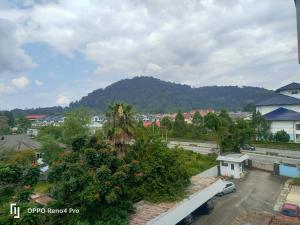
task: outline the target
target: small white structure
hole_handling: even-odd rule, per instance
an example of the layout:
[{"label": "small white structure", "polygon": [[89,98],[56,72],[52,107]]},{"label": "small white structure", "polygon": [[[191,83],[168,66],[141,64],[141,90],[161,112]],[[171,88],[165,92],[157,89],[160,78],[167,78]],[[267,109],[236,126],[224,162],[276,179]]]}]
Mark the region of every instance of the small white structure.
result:
[{"label": "small white structure", "polygon": [[232,178],[238,179],[243,177],[245,172],[245,167],[248,163],[249,156],[246,154],[240,154],[236,153],[238,154],[234,154],[222,155],[218,156],[217,160],[220,161],[220,175],[230,177],[234,177]]},{"label": "small white structure", "polygon": [[36,137],[38,134],[38,130],[34,128],[31,128],[27,129],[27,135],[32,137]]}]

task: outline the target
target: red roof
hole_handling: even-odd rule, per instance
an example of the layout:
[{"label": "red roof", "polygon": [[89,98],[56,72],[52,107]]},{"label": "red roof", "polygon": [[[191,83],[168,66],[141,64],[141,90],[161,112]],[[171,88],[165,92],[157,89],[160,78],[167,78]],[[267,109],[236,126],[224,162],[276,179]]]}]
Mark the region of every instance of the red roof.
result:
[{"label": "red roof", "polygon": [[149,127],[153,125],[154,124],[158,127],[160,127],[160,121],[156,121],[155,123],[151,121],[144,121],[143,123],[144,127]]},{"label": "red roof", "polygon": [[29,120],[33,120],[42,119],[48,116],[46,115],[27,115],[25,118]]}]

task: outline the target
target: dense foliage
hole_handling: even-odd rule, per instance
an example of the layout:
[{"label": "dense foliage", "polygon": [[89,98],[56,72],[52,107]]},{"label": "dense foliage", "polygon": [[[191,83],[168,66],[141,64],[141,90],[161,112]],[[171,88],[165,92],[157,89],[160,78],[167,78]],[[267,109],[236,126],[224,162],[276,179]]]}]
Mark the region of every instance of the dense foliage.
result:
[{"label": "dense foliage", "polygon": [[265,89],[253,87],[249,87],[225,86],[221,87],[215,86],[207,87],[193,88],[187,85],[182,85],[164,81],[150,77],[136,77],[132,79],[121,80],[103,89],[99,89],[92,92],[77,102],[71,103],[70,107],[88,107],[103,111],[107,109],[110,102],[122,101],[132,105],[140,112],[172,112],[180,110],[187,111],[198,108],[210,108],[219,109],[226,108],[232,110],[241,110],[249,103],[255,103],[273,96],[275,95],[275,93]]}]

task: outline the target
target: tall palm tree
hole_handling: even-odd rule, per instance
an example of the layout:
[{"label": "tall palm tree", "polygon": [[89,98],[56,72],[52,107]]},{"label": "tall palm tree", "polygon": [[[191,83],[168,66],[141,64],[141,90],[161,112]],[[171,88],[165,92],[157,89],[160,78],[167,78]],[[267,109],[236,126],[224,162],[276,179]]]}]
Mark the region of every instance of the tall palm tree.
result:
[{"label": "tall palm tree", "polygon": [[107,113],[106,114],[107,122],[106,126],[108,139],[110,140],[115,147],[119,150],[120,156],[124,157],[125,155],[125,148],[126,144],[130,144],[129,143],[132,138],[134,130],[134,122],[133,111],[132,106],[122,103],[114,103],[116,104],[111,104]]}]

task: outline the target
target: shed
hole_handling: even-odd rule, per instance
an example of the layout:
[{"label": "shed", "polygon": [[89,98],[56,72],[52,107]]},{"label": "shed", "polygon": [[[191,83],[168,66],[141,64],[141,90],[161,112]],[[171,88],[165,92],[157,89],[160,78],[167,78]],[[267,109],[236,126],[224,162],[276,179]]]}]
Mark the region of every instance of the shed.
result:
[{"label": "shed", "polygon": [[248,165],[249,156],[247,154],[243,154],[236,153],[232,154],[222,155],[218,156],[217,160],[220,161],[220,175],[225,176],[232,177],[236,179],[242,178],[244,176],[246,165]]}]

